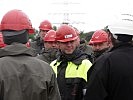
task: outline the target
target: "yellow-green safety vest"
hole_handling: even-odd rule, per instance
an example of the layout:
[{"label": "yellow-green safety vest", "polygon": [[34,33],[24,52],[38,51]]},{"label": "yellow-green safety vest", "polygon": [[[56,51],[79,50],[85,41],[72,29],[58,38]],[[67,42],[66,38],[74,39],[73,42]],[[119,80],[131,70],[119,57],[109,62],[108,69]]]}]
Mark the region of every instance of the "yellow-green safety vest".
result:
[{"label": "yellow-green safety vest", "polygon": [[[78,66],[73,63],[72,62],[68,62],[68,63],[65,74],[65,78],[83,78],[86,82],[87,80],[87,73],[90,68],[92,65],[92,64],[88,59],[84,59],[80,65]],[[59,66],[61,62],[57,62],[57,60],[54,60],[54,61],[50,63],[50,65],[53,69],[56,75],[57,78],[57,66]],[[56,62],[56,66],[55,64]],[[78,70],[77,68],[78,67]]]}]

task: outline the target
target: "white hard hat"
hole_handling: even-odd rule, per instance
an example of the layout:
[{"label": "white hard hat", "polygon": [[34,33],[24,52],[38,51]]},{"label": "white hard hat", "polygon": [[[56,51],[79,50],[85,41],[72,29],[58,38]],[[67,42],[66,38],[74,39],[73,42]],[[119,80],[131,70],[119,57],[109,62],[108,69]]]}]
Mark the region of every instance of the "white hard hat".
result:
[{"label": "white hard hat", "polygon": [[109,25],[108,24],[108,28],[112,34],[116,35],[121,34],[129,35],[133,35],[133,15],[129,14],[121,14],[118,20],[113,23]]}]

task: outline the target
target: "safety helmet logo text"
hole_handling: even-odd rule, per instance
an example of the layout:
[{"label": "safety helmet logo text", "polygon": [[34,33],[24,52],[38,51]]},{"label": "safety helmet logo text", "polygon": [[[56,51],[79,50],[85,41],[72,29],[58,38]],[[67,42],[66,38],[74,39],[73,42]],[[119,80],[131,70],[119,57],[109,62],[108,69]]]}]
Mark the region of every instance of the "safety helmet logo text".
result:
[{"label": "safety helmet logo text", "polygon": [[71,38],[72,36],[72,34],[68,34],[70,35],[65,35],[65,38]]}]

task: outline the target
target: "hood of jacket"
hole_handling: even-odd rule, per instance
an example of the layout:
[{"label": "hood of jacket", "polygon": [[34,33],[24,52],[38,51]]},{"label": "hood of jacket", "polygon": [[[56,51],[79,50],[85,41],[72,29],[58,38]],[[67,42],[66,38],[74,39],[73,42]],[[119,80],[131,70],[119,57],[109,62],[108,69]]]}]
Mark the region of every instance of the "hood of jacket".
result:
[{"label": "hood of jacket", "polygon": [[0,57],[8,56],[12,56],[23,55],[35,56],[35,52],[34,49],[26,47],[24,44],[16,43],[12,43],[14,44],[8,45],[5,47],[0,49]]},{"label": "hood of jacket", "polygon": [[47,50],[44,49],[43,53],[41,55],[37,56],[37,58],[47,62],[47,63],[51,63],[53,61],[58,57],[56,56],[58,52],[58,49],[54,48],[51,48]]}]

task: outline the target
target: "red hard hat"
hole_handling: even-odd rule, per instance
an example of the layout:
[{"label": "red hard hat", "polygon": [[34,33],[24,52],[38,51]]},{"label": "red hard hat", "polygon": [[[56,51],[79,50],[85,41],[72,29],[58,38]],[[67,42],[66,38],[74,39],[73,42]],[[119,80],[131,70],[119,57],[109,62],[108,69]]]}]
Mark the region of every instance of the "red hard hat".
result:
[{"label": "red hard hat", "polygon": [[6,45],[3,40],[3,36],[1,32],[0,33],[0,48],[7,46]]},{"label": "red hard hat", "polygon": [[60,42],[66,42],[70,41],[75,40],[78,38],[77,34],[74,28],[68,25],[64,24],[62,25],[57,29],[56,36],[56,40]]},{"label": "red hard hat", "polygon": [[39,29],[42,30],[48,30],[48,31],[52,29],[52,25],[48,20],[44,20],[44,21],[40,23]]},{"label": "red hard hat", "polygon": [[52,30],[49,30],[46,35],[45,35],[43,40],[46,41],[56,41],[56,31]]},{"label": "red hard hat", "polygon": [[92,36],[92,37],[89,42],[90,45],[95,44],[101,43],[109,41],[108,33],[107,33],[103,30],[98,30],[96,31],[95,31],[93,35]]},{"label": "red hard hat", "polygon": [[3,17],[1,21],[0,31],[1,29],[1,31],[6,30],[13,30],[18,31],[27,29],[28,30],[30,31],[28,32],[34,32],[34,28],[33,30],[31,22],[27,15],[20,10],[14,9],[16,10],[12,10],[6,13]]}]

